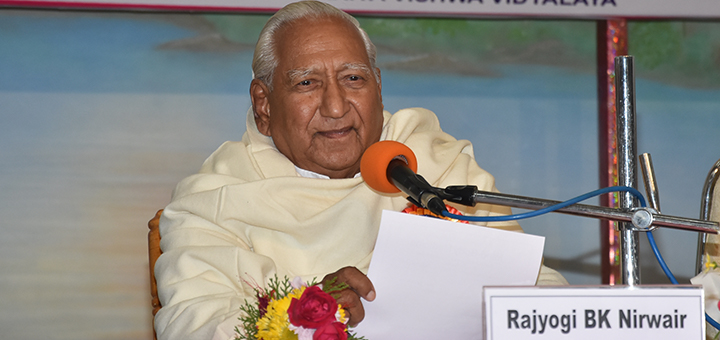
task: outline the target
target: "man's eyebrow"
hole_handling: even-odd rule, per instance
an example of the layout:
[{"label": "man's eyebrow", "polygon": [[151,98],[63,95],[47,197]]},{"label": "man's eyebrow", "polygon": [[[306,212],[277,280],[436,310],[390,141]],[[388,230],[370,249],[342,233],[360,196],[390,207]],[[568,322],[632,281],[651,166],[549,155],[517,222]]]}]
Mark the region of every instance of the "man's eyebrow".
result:
[{"label": "man's eyebrow", "polygon": [[370,68],[365,64],[361,63],[347,63],[343,65],[345,70],[359,70],[364,72],[368,74],[372,72]]},{"label": "man's eyebrow", "polygon": [[314,72],[314,69],[310,68],[303,68],[301,69],[294,69],[287,71],[287,75],[290,80],[290,81],[294,81],[296,79],[300,79],[306,77]]},{"label": "man's eyebrow", "polygon": [[[317,70],[313,68],[298,68],[287,71],[287,75],[290,82],[294,82],[298,79],[304,78],[312,74],[317,72]],[[343,70],[358,70],[363,72],[366,74],[371,74],[372,70],[365,64],[361,63],[344,63],[342,69]]]}]

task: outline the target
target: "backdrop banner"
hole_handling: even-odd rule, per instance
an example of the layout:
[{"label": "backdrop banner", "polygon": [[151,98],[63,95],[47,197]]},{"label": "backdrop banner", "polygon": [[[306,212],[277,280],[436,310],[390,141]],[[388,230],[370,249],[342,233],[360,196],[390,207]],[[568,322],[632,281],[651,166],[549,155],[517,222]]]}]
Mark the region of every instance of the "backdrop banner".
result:
[{"label": "backdrop banner", "polygon": [[[720,18],[720,0],[324,0],[350,13],[363,15],[456,17],[531,17],[593,19],[624,18]],[[0,0],[0,7],[26,7],[139,10],[207,11],[212,12],[273,12],[294,0],[78,0],[74,1],[54,0],[22,0],[8,1]]]}]

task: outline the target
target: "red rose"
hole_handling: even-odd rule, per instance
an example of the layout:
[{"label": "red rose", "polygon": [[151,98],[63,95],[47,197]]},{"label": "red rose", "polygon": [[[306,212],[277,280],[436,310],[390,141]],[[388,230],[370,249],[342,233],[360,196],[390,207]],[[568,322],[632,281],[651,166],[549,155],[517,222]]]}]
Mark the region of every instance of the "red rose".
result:
[{"label": "red rose", "polygon": [[335,315],[337,311],[338,305],[334,298],[317,286],[310,286],[304,291],[299,300],[294,298],[291,301],[288,311],[288,315],[291,323],[296,326],[301,326],[305,328],[315,329],[335,321]]},{"label": "red rose", "polygon": [[313,340],[347,340],[346,326],[342,323],[338,322],[332,322],[334,323],[327,324],[317,329],[313,335]]},{"label": "red rose", "polygon": [[258,291],[256,295],[258,299],[258,307],[260,318],[261,318],[266,314],[269,303],[271,299],[271,297],[267,294],[263,294],[262,297]]}]

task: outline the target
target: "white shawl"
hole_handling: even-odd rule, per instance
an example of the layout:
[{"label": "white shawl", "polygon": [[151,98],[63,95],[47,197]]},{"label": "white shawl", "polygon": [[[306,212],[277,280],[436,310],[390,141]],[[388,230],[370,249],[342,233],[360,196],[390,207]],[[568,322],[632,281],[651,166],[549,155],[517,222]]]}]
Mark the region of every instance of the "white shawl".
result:
[{"label": "white shawl", "polygon": [[[274,275],[320,280],[327,274],[346,266],[355,266],[366,273],[370,261],[380,222],[381,210],[400,211],[409,205],[402,194],[382,195],[369,188],[360,177],[347,179],[314,179],[299,176],[293,164],[275,148],[270,138],[259,133],[251,111],[247,119],[247,131],[240,142],[226,142],[206,160],[198,174],[188,177],[177,185],[170,205],[165,209],[160,226],[162,255],[156,263],[155,270],[162,308],[154,319],[159,339],[210,339],[221,322],[224,326],[238,324],[239,309],[246,297],[253,297],[253,289],[246,282],[255,282],[262,286]],[[476,164],[471,143],[460,141],[441,131],[436,115],[426,109],[405,109],[391,115],[386,111],[382,139],[402,142],[412,149],[418,160],[418,172],[435,186],[471,184],[485,191],[495,190],[493,177]],[[510,208],[496,206],[478,205],[473,208],[455,206],[464,213],[481,216],[510,214]],[[517,222],[492,223],[491,227],[521,231]]]}]

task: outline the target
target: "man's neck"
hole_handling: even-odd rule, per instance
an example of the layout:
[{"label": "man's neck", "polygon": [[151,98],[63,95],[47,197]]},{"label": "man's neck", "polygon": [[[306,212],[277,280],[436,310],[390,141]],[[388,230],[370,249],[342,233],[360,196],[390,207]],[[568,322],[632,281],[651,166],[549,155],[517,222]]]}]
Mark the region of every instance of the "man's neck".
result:
[{"label": "man's neck", "polygon": [[[309,178],[328,179],[332,178],[330,176],[318,173],[295,166],[296,172],[302,177]],[[351,178],[355,178],[360,177],[360,172],[358,172]],[[341,177],[344,178],[348,178],[346,177]]]}]

